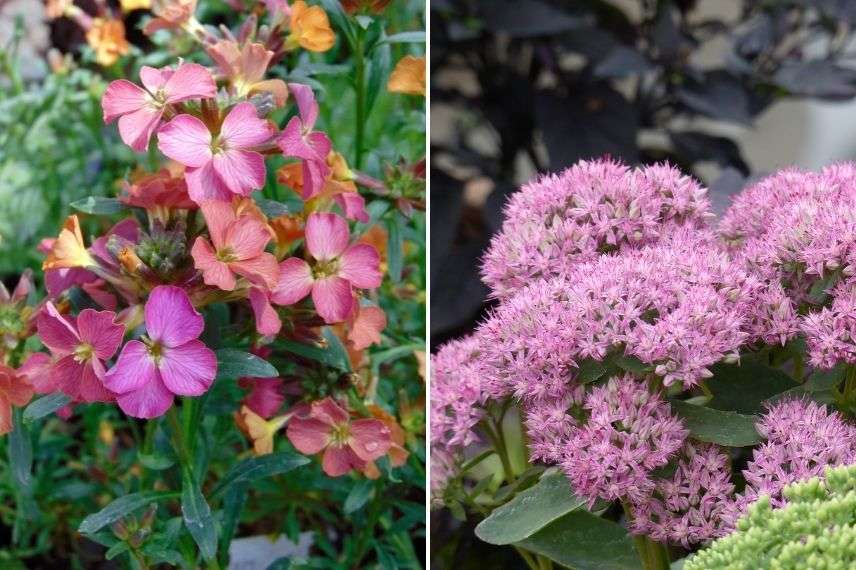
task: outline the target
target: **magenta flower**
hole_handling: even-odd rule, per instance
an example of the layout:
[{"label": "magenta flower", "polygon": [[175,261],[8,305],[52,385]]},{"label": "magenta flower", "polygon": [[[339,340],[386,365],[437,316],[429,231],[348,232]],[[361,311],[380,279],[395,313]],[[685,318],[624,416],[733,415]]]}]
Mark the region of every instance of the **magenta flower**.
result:
[{"label": "magenta flower", "polygon": [[290,83],[289,88],[297,103],[300,115],[292,118],[276,141],[285,156],[296,157],[302,159],[303,175],[303,199],[309,199],[322,191],[325,179],[330,175],[330,169],[327,163],[327,157],[332,148],[331,140],[322,132],[313,131],[318,115],[318,106],[311,88],[305,85],[294,83]]},{"label": "magenta flower", "polygon": [[369,462],[374,461],[386,454],[391,445],[390,430],[382,421],[374,419],[360,419],[352,421],[347,411],[340,407],[333,399],[328,397],[320,401],[313,402],[307,413],[295,415],[288,424],[287,436],[296,449],[302,453],[311,455],[323,452],[322,467],[325,473],[333,478],[346,474],[352,469],[363,470]]},{"label": "magenta flower", "polygon": [[365,244],[348,245],[349,233],[347,222],[341,217],[332,213],[314,213],[309,216],[305,226],[306,248],[316,262],[312,267],[305,261],[296,257],[288,258],[280,264],[280,276],[278,284],[271,294],[271,300],[278,305],[289,305],[299,301],[311,293],[318,314],[328,323],[343,322],[351,313],[354,301],[353,288],[377,288],[383,279],[379,267],[379,255],[372,246]]},{"label": "magenta flower", "polygon": [[244,378],[239,381],[239,386],[250,389],[249,393],[243,398],[242,403],[255,413],[266,419],[273,417],[285,401],[284,387],[284,383],[282,379],[277,377],[271,378]]},{"label": "magenta flower", "polygon": [[246,215],[238,217],[229,202],[205,201],[200,206],[205,218],[213,245],[202,236],[197,237],[191,252],[197,268],[202,271],[205,283],[227,291],[233,290],[236,285],[236,274],[245,277],[252,282],[267,287],[272,287],[276,284],[279,270],[276,259],[272,254],[265,252],[265,248],[270,239],[270,234],[264,225],[256,219]]},{"label": "magenta flower", "polygon": [[150,138],[160,124],[166,106],[193,99],[216,97],[216,85],[210,73],[203,66],[193,63],[183,63],[175,70],[168,68],[156,69],[146,66],[141,67],[140,76],[144,89],[125,79],[116,80],[110,83],[102,99],[103,114],[105,123],[119,119],[119,132],[123,141],[134,150],[140,152],[145,151],[148,146]]},{"label": "magenta flower", "polygon": [[178,115],[158,131],[158,148],[167,156],[188,167],[185,174],[190,197],[198,203],[208,200],[230,200],[233,195],[245,196],[264,185],[265,179],[265,168],[264,157],[251,149],[269,141],[276,131],[268,121],[258,118],[255,108],[251,103],[243,102],[233,107],[224,120],[219,133],[214,136],[200,119],[186,114]]},{"label": "magenta flower", "polygon": [[217,365],[215,354],[198,339],[204,328],[203,317],[194,309],[186,292],[176,286],[158,286],[151,293],[145,307],[145,323],[148,336],[140,340],[130,340],[123,348],[116,363],[105,376],[105,385],[118,395],[117,400],[121,409],[130,416],[140,418],[154,418],[162,415],[171,407],[175,395],[186,396],[199,396],[209,389],[216,375]]},{"label": "magenta flower", "polygon": [[113,356],[121,343],[125,327],[115,321],[116,316],[114,312],[84,309],[75,320],[60,314],[52,302],[48,302],[44,310],[39,316],[37,324],[38,332],[42,341],[49,349],[56,360],[50,368],[50,385],[55,386],[76,401],[91,402],[100,401],[105,402],[113,400],[114,396],[105,386],[105,370],[103,362]]}]

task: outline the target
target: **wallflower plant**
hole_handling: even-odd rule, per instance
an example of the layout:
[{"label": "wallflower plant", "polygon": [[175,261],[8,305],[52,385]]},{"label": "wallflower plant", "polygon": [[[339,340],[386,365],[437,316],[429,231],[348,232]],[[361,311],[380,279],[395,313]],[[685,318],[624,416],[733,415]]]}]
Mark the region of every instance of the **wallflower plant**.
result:
[{"label": "wallflower plant", "polygon": [[[204,2],[154,1],[143,29],[155,44],[174,42],[166,65],[162,52],[141,62],[110,28],[115,10],[100,2],[96,19],[67,1],[50,3],[51,16],[69,18],[84,29],[101,65],[122,73],[105,87],[101,101],[107,141],[117,132],[137,166],[117,173],[118,197],[95,196],[76,202],[56,235],[41,242],[43,294],[28,271],[12,294],[0,289],[0,431],[8,462],[2,462],[3,524],[10,525],[10,554],[19,561],[38,555],[55,562],[55,545],[67,541],[77,562],[84,557],[81,539],[104,546],[103,556],[131,567],[223,568],[229,562],[231,541],[237,534],[285,534],[297,543],[301,532],[311,532],[313,547],[300,562],[327,568],[421,566],[415,541],[424,523],[424,386],[419,366],[424,344],[424,116],[420,95],[383,90],[394,61],[421,51],[419,33],[395,34],[422,23],[418,4],[398,12],[378,3],[369,14],[349,12],[338,2],[231,3],[218,29],[196,19],[219,9]],[[69,478],[86,490],[82,495],[53,495],[47,490]],[[329,78],[314,75],[321,67],[336,70]],[[387,123],[388,115],[404,117],[402,125]]]},{"label": "wallflower plant", "polygon": [[[474,532],[482,541],[513,546],[530,568],[665,568],[688,555],[686,568],[767,567],[759,557],[774,556],[784,567],[849,567],[853,552],[839,536],[850,536],[821,530],[824,518],[816,517],[822,546],[813,539],[791,541],[795,530],[793,513],[805,509],[800,489],[823,489],[823,476],[833,493],[847,479],[834,469],[856,463],[856,371],[851,330],[854,328],[853,200],[856,198],[856,167],[837,163],[816,173],[788,169],[760,181],[736,197],[720,221],[713,218],[704,187],[667,164],[630,168],[611,159],[583,161],[556,175],[547,175],[527,184],[506,202],[504,223],[483,258],[483,279],[499,302],[472,334],[442,346],[432,358],[432,503],[458,517],[481,520]],[[769,516],[794,532],[780,538],[768,533],[769,550],[756,552],[753,542]],[[747,566],[739,548],[753,550]]]}]

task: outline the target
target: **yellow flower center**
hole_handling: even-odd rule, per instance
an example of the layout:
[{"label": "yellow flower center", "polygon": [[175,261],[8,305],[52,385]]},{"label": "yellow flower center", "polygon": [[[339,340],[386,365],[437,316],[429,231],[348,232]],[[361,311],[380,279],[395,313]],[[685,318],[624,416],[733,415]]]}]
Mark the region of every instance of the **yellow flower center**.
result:
[{"label": "yellow flower center", "polygon": [[339,271],[339,263],[338,259],[334,259],[330,260],[317,262],[313,269],[313,274],[316,279],[321,279],[332,276],[337,275]]},{"label": "yellow flower center", "polygon": [[89,361],[93,357],[94,353],[94,349],[92,345],[88,343],[82,343],[76,347],[74,353],[74,357],[75,361],[81,363]]},{"label": "yellow flower center", "polygon": [[237,261],[237,257],[234,252],[232,248],[227,246],[220,249],[216,251],[215,257],[217,260],[226,263]]},{"label": "yellow flower center", "polygon": [[330,434],[330,439],[332,445],[342,446],[347,444],[350,438],[350,426],[346,423],[338,424],[334,426]]}]

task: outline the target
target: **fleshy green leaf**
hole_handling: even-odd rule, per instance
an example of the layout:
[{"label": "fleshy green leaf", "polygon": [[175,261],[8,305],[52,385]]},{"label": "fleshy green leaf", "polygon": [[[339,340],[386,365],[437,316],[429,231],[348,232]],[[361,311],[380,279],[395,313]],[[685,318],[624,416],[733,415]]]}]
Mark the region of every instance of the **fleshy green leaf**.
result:
[{"label": "fleshy green leaf", "polygon": [[548,558],[567,567],[577,570],[640,570],[642,566],[634,547],[633,541],[624,528],[618,524],[604,519],[583,510],[575,510],[542,529],[531,537],[516,543],[520,547]]},{"label": "fleshy green leaf", "polygon": [[562,473],[552,473],[543,477],[538,483],[515,496],[512,500],[496,509],[476,527],[475,532],[480,539],[491,544],[502,545],[514,543],[528,538],[551,523],[584,505],[584,501],[573,494],[567,478]]},{"label": "fleshy green leaf", "polygon": [[144,491],[123,496],[116,499],[100,511],[88,516],[83,520],[78,529],[80,533],[89,534],[95,533],[105,526],[155,501],[177,497],[178,493],[170,491]]},{"label": "fleshy green leaf", "polygon": [[94,196],[90,196],[85,198],[75,201],[70,204],[74,209],[84,213],[98,215],[111,215],[119,213],[126,209],[124,204],[115,198],[110,198]]},{"label": "fleshy green leaf", "polygon": [[364,506],[371,496],[375,486],[371,480],[363,479],[355,484],[348,494],[344,503],[344,514],[350,514],[359,510]]},{"label": "fleshy green leaf", "polygon": [[218,366],[217,378],[226,379],[234,379],[242,377],[257,377],[262,378],[277,377],[279,374],[275,367],[263,359],[255,355],[245,352],[233,349],[221,349],[216,351]]},{"label": "fleshy green leaf", "polygon": [[699,441],[714,443],[725,446],[741,447],[754,445],[761,442],[762,438],[755,428],[756,417],[739,413],[712,409],[677,400],[671,400],[670,403],[673,411],[677,413],[683,421],[686,428],[690,430],[690,436]]},{"label": "fleshy green leaf", "polygon": [[307,464],[310,460],[304,456],[289,452],[281,452],[247,459],[233,466],[215,486],[210,495],[213,500],[227,490],[233,485],[240,482],[251,481],[287,472]]},{"label": "fleshy green leaf", "polygon": [[765,400],[798,386],[797,382],[780,370],[772,368],[747,357],[739,364],[716,364],[711,369],[713,376],[705,382],[715,397],[707,404],[710,408],[726,411],[732,411],[744,414],[753,414],[763,412]]},{"label": "fleshy green leaf", "polygon": [[27,423],[31,423],[36,420],[40,419],[57,411],[69,403],[72,399],[63,393],[58,392],[44,396],[30,403],[25,409],[23,413],[23,421]]}]

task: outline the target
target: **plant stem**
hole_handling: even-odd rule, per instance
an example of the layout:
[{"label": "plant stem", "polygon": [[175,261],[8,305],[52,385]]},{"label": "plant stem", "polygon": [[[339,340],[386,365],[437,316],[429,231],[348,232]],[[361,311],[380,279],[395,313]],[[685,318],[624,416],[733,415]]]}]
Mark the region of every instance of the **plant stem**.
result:
[{"label": "plant stem", "polygon": [[520,555],[524,560],[529,568],[533,570],[541,570],[541,566],[538,562],[529,552],[522,548],[518,546],[514,546],[515,549]]},{"label": "plant stem", "polygon": [[[670,562],[668,553],[663,545],[643,535],[634,535],[633,540],[642,563],[642,567],[646,570],[670,570]],[[622,503],[627,521],[629,525],[632,520],[632,512],[628,504]]]},{"label": "plant stem", "polygon": [[358,169],[362,167],[362,162],[364,150],[364,144],[366,113],[366,106],[365,59],[363,51],[364,47],[364,31],[358,27],[354,53],[355,61],[355,70],[354,85],[356,96],[356,113],[354,163],[354,167]]},{"label": "plant stem", "polygon": [[514,480],[514,476],[508,456],[507,451],[489,422],[482,422],[482,426],[490,442],[500,459],[503,467],[504,477],[506,481],[511,482]]}]

